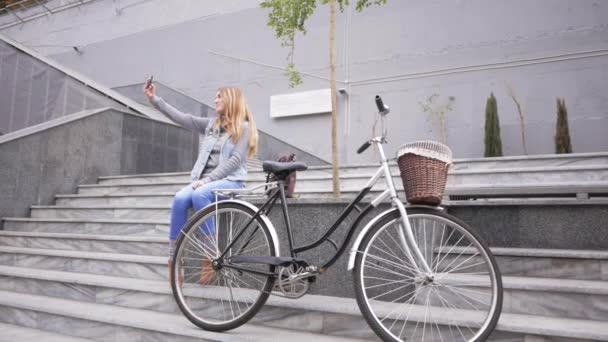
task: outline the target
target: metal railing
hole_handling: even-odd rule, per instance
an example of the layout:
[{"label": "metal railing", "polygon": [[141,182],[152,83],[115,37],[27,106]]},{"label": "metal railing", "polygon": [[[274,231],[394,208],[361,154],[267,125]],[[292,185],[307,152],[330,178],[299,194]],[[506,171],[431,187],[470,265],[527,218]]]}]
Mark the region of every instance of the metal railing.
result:
[{"label": "metal railing", "polygon": [[0,0],[0,29],[4,29],[13,26],[26,23],[26,22],[43,16],[50,15],[74,7],[83,5],[94,0],[16,0]]}]

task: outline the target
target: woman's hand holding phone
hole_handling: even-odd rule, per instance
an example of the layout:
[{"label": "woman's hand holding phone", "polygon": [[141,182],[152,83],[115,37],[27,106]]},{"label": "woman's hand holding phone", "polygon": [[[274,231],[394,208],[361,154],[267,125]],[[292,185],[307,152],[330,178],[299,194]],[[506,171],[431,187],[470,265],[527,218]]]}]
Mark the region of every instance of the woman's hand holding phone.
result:
[{"label": "woman's hand holding phone", "polygon": [[155,85],[151,82],[153,82],[153,76],[150,76],[146,81],[144,85],[144,89],[143,90],[145,95],[150,99],[154,97],[155,93]]}]

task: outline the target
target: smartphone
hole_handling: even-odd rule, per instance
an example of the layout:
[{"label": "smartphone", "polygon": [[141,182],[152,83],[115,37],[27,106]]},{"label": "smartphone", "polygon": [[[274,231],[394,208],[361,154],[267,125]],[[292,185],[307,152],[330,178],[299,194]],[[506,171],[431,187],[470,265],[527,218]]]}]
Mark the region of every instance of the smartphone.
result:
[{"label": "smartphone", "polygon": [[148,89],[151,85],[153,81],[153,75],[150,75],[146,81],[145,84],[144,89]]}]

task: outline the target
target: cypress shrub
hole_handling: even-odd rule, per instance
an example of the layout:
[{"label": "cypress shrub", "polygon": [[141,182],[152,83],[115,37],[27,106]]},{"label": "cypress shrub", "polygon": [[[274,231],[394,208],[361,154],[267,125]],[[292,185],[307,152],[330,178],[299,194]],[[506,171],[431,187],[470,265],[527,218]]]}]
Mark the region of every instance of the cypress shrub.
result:
[{"label": "cypress shrub", "polygon": [[572,153],[572,148],[568,124],[567,110],[564,98],[557,98],[557,114],[556,131],[555,140],[556,152],[557,154],[568,153]]},{"label": "cypress shrub", "polygon": [[485,150],[484,157],[497,157],[502,156],[502,146],[500,134],[500,128],[498,115],[496,98],[494,96],[491,92],[491,96],[487,99],[485,113],[485,137],[484,141],[485,145]]}]

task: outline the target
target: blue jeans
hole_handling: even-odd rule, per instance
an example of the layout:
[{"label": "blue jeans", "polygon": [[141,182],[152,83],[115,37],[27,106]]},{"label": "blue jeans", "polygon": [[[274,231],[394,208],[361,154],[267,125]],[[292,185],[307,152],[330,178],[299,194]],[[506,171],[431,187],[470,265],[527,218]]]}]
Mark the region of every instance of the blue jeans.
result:
[{"label": "blue jeans", "polygon": [[[193,189],[191,183],[177,192],[174,198],[171,211],[170,233],[169,238],[171,241],[175,241],[179,235],[183,227],[187,220],[188,209],[192,207],[196,212],[210,204],[215,202],[215,195],[212,190],[221,189],[242,189],[245,185],[240,181],[231,181],[223,179],[211,182],[197,188]],[[204,234],[210,234],[214,233],[214,227],[202,227],[208,224],[204,224],[201,228]]]}]

